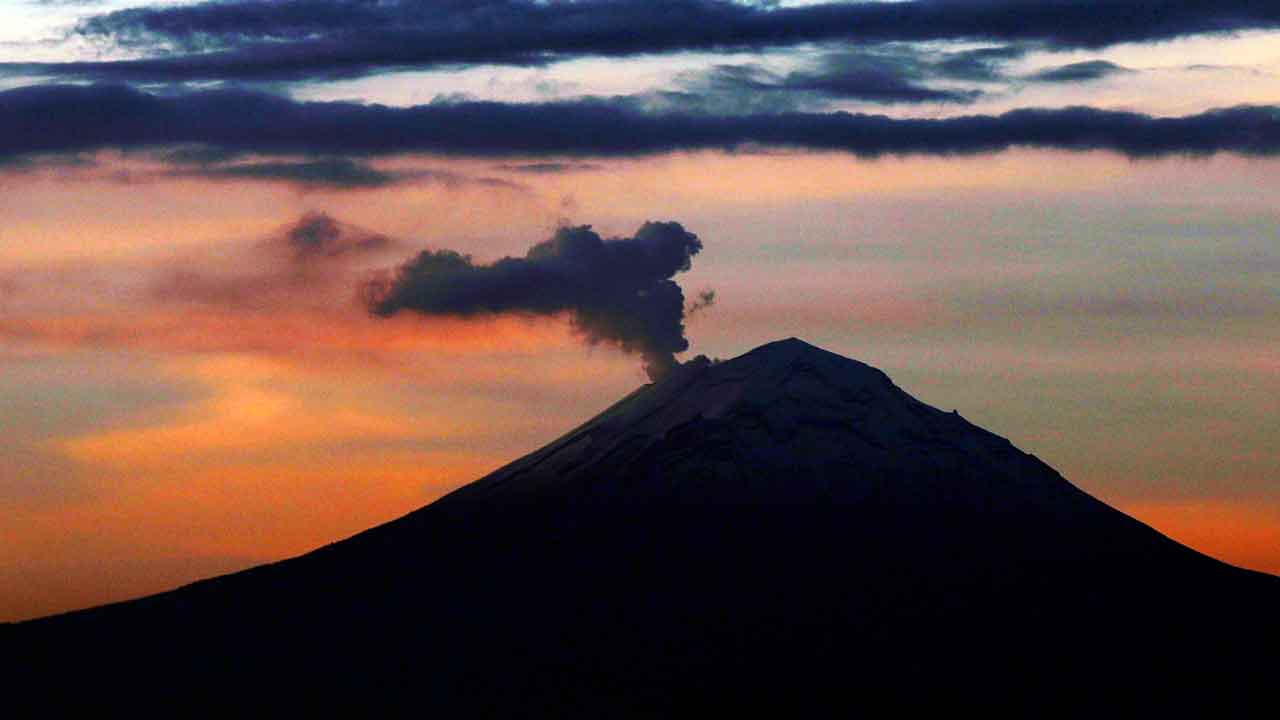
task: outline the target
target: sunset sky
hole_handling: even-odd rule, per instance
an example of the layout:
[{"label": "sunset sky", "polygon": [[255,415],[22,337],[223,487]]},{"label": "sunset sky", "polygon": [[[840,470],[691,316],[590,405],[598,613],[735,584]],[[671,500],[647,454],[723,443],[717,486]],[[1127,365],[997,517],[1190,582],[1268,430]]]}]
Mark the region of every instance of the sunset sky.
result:
[{"label": "sunset sky", "polygon": [[[550,441],[647,381],[644,364],[679,340],[679,321],[650,306],[602,309],[594,294],[549,297],[533,281],[548,253],[572,254],[571,236],[619,250],[621,261],[582,267],[604,289],[640,272],[620,249],[629,243],[679,242],[692,266],[657,268],[645,288],[679,282],[688,310],[710,289],[716,300],[684,317],[685,358],[731,356],[790,335],[881,368],[909,393],[1008,438],[1090,493],[1189,545],[1234,564],[1280,574],[1280,3],[1226,0],[902,0],[898,2],[788,2],[784,0],[12,0],[0,6],[0,622],[132,597],[300,553],[401,515]],[[407,300],[378,306],[396,286]]]}]

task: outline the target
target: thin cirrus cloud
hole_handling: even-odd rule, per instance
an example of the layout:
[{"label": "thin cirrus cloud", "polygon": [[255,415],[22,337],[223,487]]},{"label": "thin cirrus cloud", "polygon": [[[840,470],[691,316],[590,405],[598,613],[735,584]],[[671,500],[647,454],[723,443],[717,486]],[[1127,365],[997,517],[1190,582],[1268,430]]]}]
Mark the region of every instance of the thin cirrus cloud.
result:
[{"label": "thin cirrus cloud", "polygon": [[[970,88],[937,87],[929,83],[935,79],[949,79],[951,75],[944,62],[969,53],[942,54],[940,61],[912,47],[898,47],[826,53],[810,66],[785,73],[774,72],[758,64],[718,64],[706,70],[683,73],[678,79],[683,89],[655,92],[659,105],[679,109],[736,114],[755,111],[784,111],[822,105],[831,101],[853,101],[878,104],[971,103],[981,96],[981,91]],[[988,65],[988,72],[996,79],[993,63]]]},{"label": "thin cirrus cloud", "polygon": [[[983,86],[998,82],[1004,91],[1021,82],[1056,83],[1081,83],[1135,71],[1105,60],[1084,61],[1051,67],[1024,76],[1008,72],[1007,64],[1030,53],[1029,46],[1004,45],[962,50],[931,50],[912,45],[892,44],[869,48],[851,49],[824,53],[806,67],[786,73],[774,72],[759,64],[719,64],[705,70],[685,72],[676,78],[682,89],[658,91],[653,94],[664,102],[658,106],[734,114],[764,110],[780,111],[819,107],[837,100],[889,105],[908,104],[970,104],[986,95]],[[966,83],[964,87],[953,86],[957,82]]]},{"label": "thin cirrus cloud", "polygon": [[218,155],[217,149],[195,147],[162,154],[160,160],[169,162],[171,167],[163,173],[166,177],[189,178],[232,182],[251,181],[284,183],[303,191],[315,190],[332,191],[370,190],[410,184],[437,184],[452,188],[471,185],[522,192],[528,189],[513,181],[486,176],[474,177],[446,170],[423,168],[386,170],[377,168],[364,161],[345,157],[322,157],[311,159],[241,161],[237,162],[202,162],[184,163],[174,159],[183,153]]},{"label": "thin cirrus cloud", "polygon": [[901,41],[975,40],[1034,43],[1052,49],[1097,48],[1128,42],[1150,42],[1192,35],[1280,27],[1280,8],[1273,3],[1242,0],[1209,3],[1196,0],[1098,0],[1090,3],[1034,0],[908,0],[901,2],[831,2],[798,6],[728,0],[594,0],[548,3],[535,0],[392,0],[376,3],[353,0],[288,0],[270,3],[225,0],[173,6],[146,6],[93,15],[81,21],[74,31],[81,37],[147,54],[142,58],[114,61],[9,64],[7,72],[138,81],[309,79],[361,75],[389,68],[493,64],[533,65],[573,57],[784,47],[816,42],[879,43]]},{"label": "thin cirrus cloud", "polygon": [[428,153],[477,156],[633,156],[687,150],[777,147],[846,152],[861,156],[977,154],[1023,147],[1076,151],[1107,150],[1134,157],[1223,153],[1268,156],[1280,153],[1280,109],[1274,106],[1242,106],[1171,118],[1083,107],[1017,110],[998,115],[903,119],[869,114],[792,112],[735,115],[641,111],[631,97],[548,103],[451,102],[399,108],[343,102],[303,102],[246,90],[214,90],[158,95],[118,86],[35,86],[0,92],[0,160],[110,148],[124,150],[198,144],[231,152],[336,156],[359,156]]},{"label": "thin cirrus cloud", "polygon": [[537,175],[553,175],[566,173],[602,171],[606,169],[605,165],[583,162],[551,162],[512,163],[499,165],[496,169],[507,172]]},{"label": "thin cirrus cloud", "polygon": [[287,183],[306,189],[352,190],[382,188],[405,183],[413,179],[414,174],[398,171],[383,171],[349,158],[320,158],[312,160],[289,161],[240,162],[208,165],[202,164],[176,168],[169,171],[172,176],[232,181],[271,181]]}]

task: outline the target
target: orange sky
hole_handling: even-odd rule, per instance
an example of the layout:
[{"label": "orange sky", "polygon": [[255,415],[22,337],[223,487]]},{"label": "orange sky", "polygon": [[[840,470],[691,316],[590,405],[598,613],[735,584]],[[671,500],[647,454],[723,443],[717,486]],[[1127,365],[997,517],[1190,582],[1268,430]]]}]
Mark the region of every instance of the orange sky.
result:
[{"label": "orange sky", "polygon": [[[1232,158],[1132,162],[1107,155],[1016,152],[991,157],[865,161],[823,154],[701,154],[609,161],[552,176],[508,173],[486,161],[404,157],[389,163],[440,168],[459,178],[503,176],[511,185],[429,182],[371,192],[302,192],[284,185],[147,181],[147,160],[104,154],[97,169],[0,176],[0,454],[0,512],[0,619],[19,619],[147,593],[216,573],[293,555],[403,514],[567,431],[646,380],[637,361],[607,346],[585,348],[564,319],[373,320],[354,301],[360,279],[426,246],[456,248],[484,261],[523,251],[565,221],[593,224],[605,234],[631,233],[646,219],[676,219],[702,238],[706,248],[681,281],[687,292],[715,287],[720,302],[688,323],[693,352],[726,357],[792,334],[880,367],[916,397],[964,416],[1044,459],[1078,485],[1176,538],[1232,563],[1280,573],[1280,462],[1274,417],[1280,417],[1280,300],[1274,291],[1280,162]],[[295,267],[271,251],[273,238],[307,211],[323,211],[363,232],[384,233],[397,241],[383,251],[318,269]]]}]

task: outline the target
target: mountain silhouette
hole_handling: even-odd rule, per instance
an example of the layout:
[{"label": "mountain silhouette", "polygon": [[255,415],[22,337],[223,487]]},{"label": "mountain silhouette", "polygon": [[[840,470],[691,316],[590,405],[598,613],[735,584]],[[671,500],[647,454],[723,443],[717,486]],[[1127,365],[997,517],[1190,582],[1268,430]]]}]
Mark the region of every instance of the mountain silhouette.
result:
[{"label": "mountain silhouette", "polygon": [[240,702],[343,699],[439,717],[708,717],[857,714],[879,704],[1028,713],[1141,711],[1221,710],[1271,703],[1280,634],[1280,578],[1231,567],[1179,544],[1075,488],[1046,464],[959,416],[923,404],[871,367],[789,338],[724,362],[690,361],[656,384],[646,385],[555,442],[395,521],[297,558],[189,585],[168,593],[0,628],[0,644],[21,666],[6,674],[19,695],[54,685],[106,699],[137,699],[156,692]]}]

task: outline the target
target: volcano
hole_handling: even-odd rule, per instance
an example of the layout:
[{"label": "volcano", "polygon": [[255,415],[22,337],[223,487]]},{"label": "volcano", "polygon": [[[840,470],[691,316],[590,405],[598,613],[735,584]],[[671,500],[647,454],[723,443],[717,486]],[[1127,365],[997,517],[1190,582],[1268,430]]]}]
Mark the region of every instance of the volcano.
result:
[{"label": "volcano", "polygon": [[1145,711],[1226,708],[1271,702],[1280,633],[1280,578],[1231,567],[1179,544],[1074,487],[1046,464],[959,416],[917,401],[872,367],[790,338],[724,362],[690,361],[547,446],[402,518],[302,556],[141,599],[0,628],[0,644],[22,666],[9,673],[14,688],[82,688],[99,698],[136,698],[155,691],[236,701],[338,698],[403,707],[435,717],[754,717],[766,713],[851,714],[885,700],[909,707],[1105,711],[1121,700]]}]

